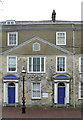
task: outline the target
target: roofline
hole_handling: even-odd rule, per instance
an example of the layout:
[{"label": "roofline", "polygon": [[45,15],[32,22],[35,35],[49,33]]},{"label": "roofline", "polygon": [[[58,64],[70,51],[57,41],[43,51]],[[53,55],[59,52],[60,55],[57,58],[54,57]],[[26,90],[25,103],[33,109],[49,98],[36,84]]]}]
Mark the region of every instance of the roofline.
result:
[{"label": "roofline", "polygon": [[[45,21],[41,20],[43,21],[15,21],[16,23],[12,25],[40,25],[45,24],[43,25],[52,24],[83,24],[83,21],[69,21],[57,20],[54,22],[51,20],[45,20],[47,21],[43,20]],[[6,21],[2,21],[1,20],[0,25],[7,25],[8,26],[6,23]]]}]

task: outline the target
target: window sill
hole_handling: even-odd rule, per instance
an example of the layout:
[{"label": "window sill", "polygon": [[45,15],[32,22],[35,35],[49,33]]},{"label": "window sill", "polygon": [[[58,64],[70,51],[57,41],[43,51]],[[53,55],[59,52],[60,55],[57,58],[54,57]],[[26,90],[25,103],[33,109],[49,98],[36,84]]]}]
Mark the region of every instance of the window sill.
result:
[{"label": "window sill", "polygon": [[16,46],[18,45],[9,45],[7,46],[12,47]]},{"label": "window sill", "polygon": [[56,71],[56,73],[68,73],[65,71]]},{"label": "window sill", "polygon": [[55,44],[58,46],[65,46],[67,44]]},{"label": "window sill", "polygon": [[30,74],[35,74],[40,73],[41,74],[45,74],[45,72],[26,72]]},{"label": "window sill", "polygon": [[83,100],[83,98],[79,98],[79,100]]},{"label": "window sill", "polygon": [[41,98],[32,98],[32,100],[41,100]]}]

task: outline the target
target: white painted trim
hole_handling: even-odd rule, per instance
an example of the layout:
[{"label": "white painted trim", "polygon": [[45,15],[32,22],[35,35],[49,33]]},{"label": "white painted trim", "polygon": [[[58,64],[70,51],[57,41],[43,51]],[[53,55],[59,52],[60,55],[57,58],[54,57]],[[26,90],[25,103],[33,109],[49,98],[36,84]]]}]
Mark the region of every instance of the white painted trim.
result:
[{"label": "white painted trim", "polygon": [[66,101],[65,99],[66,104],[69,104],[69,83],[66,83],[65,88],[66,92],[65,90],[66,94],[65,93],[66,96]]},{"label": "white painted trim", "polygon": [[8,82],[6,83],[7,85],[7,105],[8,103]]},{"label": "white painted trim", "polygon": [[54,82],[69,82],[71,80],[54,80]]},{"label": "white painted trim", "polygon": [[[31,88],[32,96],[31,98],[34,99],[41,99],[41,83],[39,82],[34,82],[30,84],[32,85],[31,86],[32,90]],[[33,97],[33,83],[37,83],[35,84],[39,83],[40,85],[40,97]]]},{"label": "white painted trim", "polygon": [[18,103],[18,83],[15,83],[15,103]]},{"label": "white painted trim", "polygon": [[[66,32],[56,32],[56,45],[66,45]],[[65,35],[65,44],[58,44],[57,40],[58,40],[57,36],[58,38],[58,33],[64,33]]]},{"label": "white painted trim", "polygon": [[11,82],[9,81],[14,82],[18,82],[18,80],[3,80],[3,82]]},{"label": "white painted trim", "polygon": [[7,89],[7,83],[4,83],[4,98],[3,102],[6,103],[7,103],[7,93],[6,95]]},{"label": "white painted trim", "polygon": [[[7,56],[7,72],[12,73],[18,72],[17,71],[17,56]],[[10,57],[15,57],[16,59],[16,71],[8,71],[8,58]]]},{"label": "white painted trim", "polygon": [[[66,56],[56,56],[56,73],[65,73],[66,71],[66,65],[67,67],[66,62]],[[65,71],[57,71],[57,58],[59,57],[64,57],[65,59]]]},{"label": "white painted trim", "polygon": [[58,94],[58,89],[57,84],[59,83],[54,83],[54,103],[58,104],[56,103],[58,103],[57,99],[58,97],[57,92]]},{"label": "white painted trim", "polygon": [[[34,56],[33,57],[31,57],[31,61],[32,63],[31,68],[31,72],[29,70],[29,56],[27,59],[27,71],[28,73],[45,73],[46,72],[45,68],[46,70],[46,62],[45,64],[46,60],[46,57]],[[35,57],[36,58],[40,58],[40,72],[34,72],[33,69],[33,58]],[[44,58],[44,71],[42,72],[41,69],[41,58]]]},{"label": "white painted trim", "polygon": [[[8,32],[8,42],[7,40],[8,46],[10,46],[17,46],[18,44],[18,32]],[[9,34],[16,34],[16,44],[12,44],[10,45],[9,42]]]},{"label": "white painted trim", "polygon": [[79,82],[79,99],[81,99],[81,82]]}]

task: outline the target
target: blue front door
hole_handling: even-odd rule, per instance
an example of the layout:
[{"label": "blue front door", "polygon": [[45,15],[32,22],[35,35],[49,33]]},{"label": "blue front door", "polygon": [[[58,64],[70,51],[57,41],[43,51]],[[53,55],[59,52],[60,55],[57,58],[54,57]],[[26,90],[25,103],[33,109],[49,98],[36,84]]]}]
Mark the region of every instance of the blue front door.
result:
[{"label": "blue front door", "polygon": [[8,87],[8,103],[11,104],[15,104],[15,87]]},{"label": "blue front door", "polygon": [[65,102],[65,87],[58,87],[58,104],[64,104]]}]

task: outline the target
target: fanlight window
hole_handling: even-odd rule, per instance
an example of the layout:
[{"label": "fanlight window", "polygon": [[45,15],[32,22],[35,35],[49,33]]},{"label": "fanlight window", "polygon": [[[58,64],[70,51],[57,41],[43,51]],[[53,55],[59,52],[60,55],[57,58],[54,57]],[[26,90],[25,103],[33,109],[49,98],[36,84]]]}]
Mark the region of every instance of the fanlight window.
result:
[{"label": "fanlight window", "polygon": [[11,84],[10,82],[8,86],[15,86],[15,84],[11,82]]},{"label": "fanlight window", "polygon": [[36,43],[33,44],[33,51],[40,51],[40,44],[36,42]]},{"label": "fanlight window", "polygon": [[66,85],[62,82],[61,81],[58,85],[60,88],[60,86],[64,86]]}]

